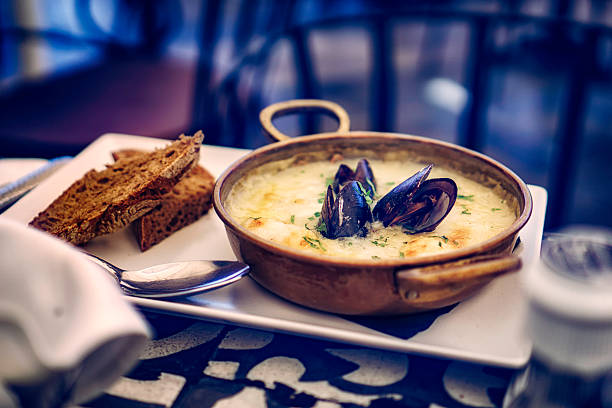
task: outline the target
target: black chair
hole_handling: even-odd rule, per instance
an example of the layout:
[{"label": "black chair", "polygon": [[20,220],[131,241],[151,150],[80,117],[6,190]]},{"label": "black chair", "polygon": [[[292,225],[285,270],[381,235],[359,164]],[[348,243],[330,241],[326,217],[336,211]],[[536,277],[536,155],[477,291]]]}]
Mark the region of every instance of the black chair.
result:
[{"label": "black chair", "polygon": [[[263,107],[283,99],[302,98],[332,99],[344,106],[359,129],[418,134],[445,139],[491,155],[514,169],[528,182],[544,185],[549,191],[547,229],[556,229],[568,221],[579,149],[583,132],[590,85],[596,81],[610,81],[609,61],[601,50],[602,43],[610,41],[611,27],[597,22],[579,21],[566,14],[570,8],[566,1],[542,15],[522,14],[520,2],[502,2],[493,10],[473,10],[459,1],[428,4],[387,2],[375,3],[363,2],[358,9],[308,19],[299,13],[300,2],[294,2],[279,14],[285,23],[256,36],[256,44],[246,44],[234,67],[214,86],[196,94],[203,96],[195,104],[193,128],[205,128],[209,143],[253,148],[267,143],[259,131],[258,114]],[[544,147],[531,149],[520,144],[510,130],[498,131],[490,119],[496,91],[495,78],[508,77],[517,73],[544,83],[553,72],[560,92],[547,108],[553,111],[557,122],[545,134]],[[466,102],[460,112],[449,113],[423,100],[420,87],[435,74],[426,69],[425,59],[440,52],[431,48],[463,43],[462,57],[447,73],[467,94]],[[326,63],[317,53],[315,39],[344,34],[356,36],[348,46],[366,48],[367,68],[351,83],[345,78],[332,80],[321,75],[321,66]],[[446,28],[444,34],[433,40],[424,40],[408,76],[413,85],[409,93],[403,90],[406,75],[398,62],[397,50],[406,42],[401,30],[405,26],[422,29],[426,33]],[[298,120],[286,119],[286,133],[310,134],[333,129],[333,125],[309,115]],[[281,53],[288,55],[283,66],[291,75],[284,75],[274,92],[270,92]],[[611,216],[605,216],[596,223],[612,224]],[[462,41],[452,41],[456,31],[463,35]],[[341,71],[350,67],[335,67]],[[513,100],[519,106],[522,100]]]}]

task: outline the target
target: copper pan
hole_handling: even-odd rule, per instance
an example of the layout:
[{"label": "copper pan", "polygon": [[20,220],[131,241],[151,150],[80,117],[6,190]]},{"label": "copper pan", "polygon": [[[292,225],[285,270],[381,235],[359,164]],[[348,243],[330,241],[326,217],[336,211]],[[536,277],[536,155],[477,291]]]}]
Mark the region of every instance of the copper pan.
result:
[{"label": "copper pan", "polygon": [[[214,191],[214,208],[225,225],[228,237],[235,255],[251,266],[251,276],[261,285],[277,295],[298,304],[319,310],[348,315],[389,315],[413,313],[444,307],[464,300],[498,276],[519,270],[521,259],[512,253],[519,232],[529,219],[532,209],[532,199],[526,184],[509,169],[487,156],[453,144],[410,135],[362,131],[349,131],[349,117],[342,107],[332,102],[317,100],[293,100],[272,105],[261,111],[260,118],[264,131],[277,142],[255,150],[231,165],[218,179]],[[266,163],[298,156],[308,159],[326,159],[336,152],[348,157],[361,157],[384,156],[390,152],[403,154],[425,162],[431,162],[458,170],[468,177],[492,186],[496,186],[514,207],[517,217],[512,225],[494,237],[478,244],[442,254],[392,260],[354,260],[312,255],[277,244],[257,236],[237,223],[227,211],[224,204],[233,185],[247,173]],[[335,132],[291,138],[280,132],[272,123],[272,119],[282,114],[312,109],[323,110],[336,116],[340,128]]]}]

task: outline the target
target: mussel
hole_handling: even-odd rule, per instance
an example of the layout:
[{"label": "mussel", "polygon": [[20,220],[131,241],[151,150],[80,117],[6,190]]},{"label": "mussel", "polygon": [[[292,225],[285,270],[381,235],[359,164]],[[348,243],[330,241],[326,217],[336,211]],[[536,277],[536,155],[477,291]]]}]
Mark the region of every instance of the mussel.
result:
[{"label": "mussel", "polygon": [[369,205],[376,196],[375,178],[367,160],[362,158],[358,163],[355,171],[342,163],[339,167],[332,185],[328,185],[321,212],[321,218],[318,228],[322,235],[330,239],[354,236],[365,236],[370,222],[381,221],[385,227],[393,225],[400,225],[409,233],[429,232],[434,230],[449,213],[457,198],[457,185],[451,178],[441,178],[426,180],[430,173],[433,165],[428,165],[393,189],[378,201],[372,211]]},{"label": "mussel", "polygon": [[381,221],[385,227],[392,225],[401,225],[410,233],[428,232],[434,230],[450,211],[456,201],[457,193],[457,185],[451,178],[441,178],[426,180],[433,166],[430,164],[397,186],[379,200],[372,211],[373,219]]},{"label": "mussel", "polygon": [[352,180],[345,183],[340,189],[335,199],[332,185],[328,186],[321,211],[321,221],[318,228],[323,236],[330,239],[336,239],[341,237],[360,236],[364,237],[367,233],[367,223],[372,221],[372,214],[368,203],[357,180]]},{"label": "mussel", "polygon": [[340,165],[338,170],[335,175],[334,180],[332,185],[334,193],[338,194],[341,188],[349,182],[354,180],[359,182],[365,191],[371,199],[374,199],[376,192],[376,182],[371,168],[367,159],[359,159],[354,172],[351,168],[344,164]]}]

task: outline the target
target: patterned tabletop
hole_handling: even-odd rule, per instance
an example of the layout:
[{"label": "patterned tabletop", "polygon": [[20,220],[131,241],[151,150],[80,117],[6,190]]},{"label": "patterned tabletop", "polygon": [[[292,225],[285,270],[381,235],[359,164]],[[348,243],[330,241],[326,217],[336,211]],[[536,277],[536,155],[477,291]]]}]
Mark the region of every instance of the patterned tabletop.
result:
[{"label": "patterned tabletop", "polygon": [[144,315],[151,326],[154,336],[143,352],[137,365],[99,397],[83,405],[83,407],[217,407],[315,407],[319,408],[350,407],[497,407],[502,405],[503,396],[513,374],[514,370],[368,348],[190,319],[146,311]]}]

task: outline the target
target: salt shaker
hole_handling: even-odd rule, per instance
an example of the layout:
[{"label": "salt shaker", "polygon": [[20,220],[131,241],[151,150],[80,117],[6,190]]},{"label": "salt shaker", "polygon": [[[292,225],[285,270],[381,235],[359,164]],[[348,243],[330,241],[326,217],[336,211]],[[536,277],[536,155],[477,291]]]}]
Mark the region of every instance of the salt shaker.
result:
[{"label": "salt shaker", "polygon": [[514,378],[504,400],[504,407],[601,407],[610,408],[612,403],[610,396],[610,376],[612,372],[612,241],[598,239],[594,236],[576,236],[565,234],[551,234],[543,241],[541,258],[535,267],[524,271],[523,282],[528,301],[527,329],[533,343],[532,356],[525,370]]}]

